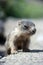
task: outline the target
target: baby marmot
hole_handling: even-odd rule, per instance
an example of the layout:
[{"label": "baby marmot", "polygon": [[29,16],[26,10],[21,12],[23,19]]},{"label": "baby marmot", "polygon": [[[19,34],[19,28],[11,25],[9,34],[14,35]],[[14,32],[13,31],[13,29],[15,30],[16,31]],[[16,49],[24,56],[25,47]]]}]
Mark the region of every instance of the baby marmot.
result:
[{"label": "baby marmot", "polygon": [[7,54],[11,54],[19,52],[17,51],[22,49],[24,52],[29,51],[30,38],[31,36],[35,34],[36,31],[35,24],[27,20],[20,20],[20,23],[19,21],[16,28],[15,26],[15,30],[14,30],[10,33],[9,34],[6,40],[5,47],[6,45],[6,50]]}]

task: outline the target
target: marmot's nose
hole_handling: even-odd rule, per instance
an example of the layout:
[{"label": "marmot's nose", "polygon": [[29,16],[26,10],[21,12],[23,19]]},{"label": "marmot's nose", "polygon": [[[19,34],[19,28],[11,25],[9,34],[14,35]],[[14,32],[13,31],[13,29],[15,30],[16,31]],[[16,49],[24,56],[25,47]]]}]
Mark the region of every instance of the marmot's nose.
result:
[{"label": "marmot's nose", "polygon": [[36,31],[36,30],[35,28],[32,32],[33,32],[33,35]]},{"label": "marmot's nose", "polygon": [[28,26],[24,25],[24,28],[27,29],[28,29]]}]

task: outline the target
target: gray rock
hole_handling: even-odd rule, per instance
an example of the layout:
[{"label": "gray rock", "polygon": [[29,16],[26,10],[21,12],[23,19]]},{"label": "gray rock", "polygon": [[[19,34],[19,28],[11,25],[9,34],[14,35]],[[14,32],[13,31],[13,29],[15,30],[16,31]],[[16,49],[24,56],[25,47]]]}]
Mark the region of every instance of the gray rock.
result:
[{"label": "gray rock", "polygon": [[43,52],[35,53],[31,52],[27,53],[29,52],[26,53],[20,52],[18,54],[14,54],[10,55],[7,56],[2,58],[1,60],[0,58],[0,65],[43,65]]}]

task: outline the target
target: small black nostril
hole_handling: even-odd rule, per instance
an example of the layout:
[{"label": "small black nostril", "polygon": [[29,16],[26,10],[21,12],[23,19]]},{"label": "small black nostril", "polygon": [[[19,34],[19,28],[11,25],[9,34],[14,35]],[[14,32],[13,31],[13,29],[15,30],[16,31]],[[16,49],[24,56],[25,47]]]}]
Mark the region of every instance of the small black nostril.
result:
[{"label": "small black nostril", "polygon": [[36,29],[34,29],[33,32],[34,34],[36,31]]},{"label": "small black nostril", "polygon": [[36,31],[31,31],[34,33]]},{"label": "small black nostril", "polygon": [[33,30],[36,32],[36,29]]}]

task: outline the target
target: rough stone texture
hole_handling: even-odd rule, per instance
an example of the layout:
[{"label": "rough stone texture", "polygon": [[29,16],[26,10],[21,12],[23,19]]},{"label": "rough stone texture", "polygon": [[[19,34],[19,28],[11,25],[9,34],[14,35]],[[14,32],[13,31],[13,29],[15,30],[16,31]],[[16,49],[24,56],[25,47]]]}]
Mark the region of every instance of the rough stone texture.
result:
[{"label": "rough stone texture", "polygon": [[20,52],[20,53],[12,55],[10,55],[1,59],[0,60],[0,65],[43,65],[43,53],[41,52],[37,53],[33,53],[29,52],[30,53],[24,53]]}]

